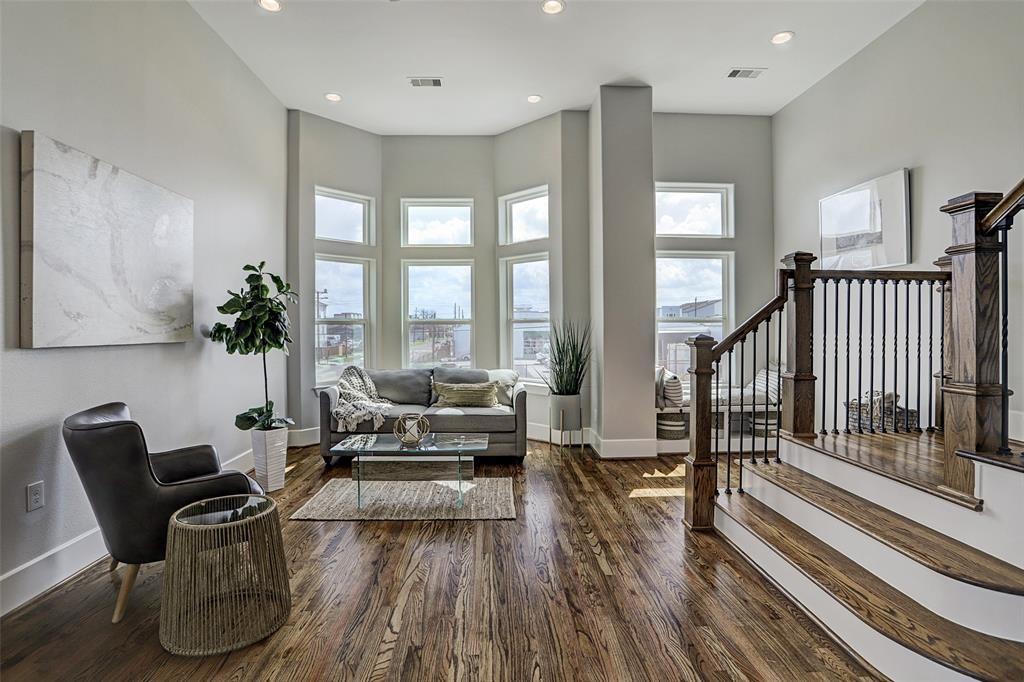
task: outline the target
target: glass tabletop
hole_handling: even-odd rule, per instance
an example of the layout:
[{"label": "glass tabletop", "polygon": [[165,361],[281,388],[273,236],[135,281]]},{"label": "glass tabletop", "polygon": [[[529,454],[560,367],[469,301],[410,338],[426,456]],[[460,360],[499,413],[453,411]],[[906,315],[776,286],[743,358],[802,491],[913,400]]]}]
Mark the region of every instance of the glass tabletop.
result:
[{"label": "glass tabletop", "polygon": [[200,501],[189,505],[176,512],[175,517],[178,522],[182,524],[195,526],[207,526],[220,525],[239,521],[256,516],[272,508],[275,504],[271,498],[260,495],[233,495]]},{"label": "glass tabletop", "polygon": [[411,445],[404,444],[393,434],[352,434],[331,448],[331,454],[358,454],[364,456],[376,454],[439,455],[461,453],[486,452],[488,445],[488,434],[471,434],[431,433],[424,437],[419,443]]}]

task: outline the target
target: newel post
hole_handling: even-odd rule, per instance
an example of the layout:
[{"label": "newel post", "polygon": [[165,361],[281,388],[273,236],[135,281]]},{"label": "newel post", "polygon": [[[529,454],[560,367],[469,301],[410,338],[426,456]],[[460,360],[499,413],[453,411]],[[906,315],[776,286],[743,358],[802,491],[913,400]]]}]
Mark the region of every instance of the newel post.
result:
[{"label": "newel post", "polygon": [[783,257],[782,263],[793,272],[789,284],[786,320],[786,369],[782,375],[782,420],[781,431],[787,435],[812,438],[816,436],[814,427],[815,407],[815,378],[813,363],[813,314],[814,284],[811,267],[816,258],[813,254],[806,252],[795,252]]},{"label": "newel post", "polygon": [[712,337],[702,334],[687,340],[690,350],[690,367],[688,371],[690,383],[690,440],[689,453],[685,460],[685,472],[684,523],[689,530],[712,530],[714,518],[714,500],[717,487],[717,466],[711,454],[712,406],[711,401],[713,369],[712,362],[712,350],[716,342]]},{"label": "newel post", "polygon": [[943,386],[944,419],[945,486],[974,495],[974,469],[970,462],[956,456],[956,451],[993,452],[999,447],[1002,398],[1000,379],[1000,340],[999,269],[1000,247],[997,233],[986,234],[982,224],[983,218],[1001,200],[1002,194],[974,192],[952,199],[939,210],[951,215],[953,243],[946,251],[950,258],[951,272],[950,314],[951,333],[946,339],[945,354],[950,376]]}]

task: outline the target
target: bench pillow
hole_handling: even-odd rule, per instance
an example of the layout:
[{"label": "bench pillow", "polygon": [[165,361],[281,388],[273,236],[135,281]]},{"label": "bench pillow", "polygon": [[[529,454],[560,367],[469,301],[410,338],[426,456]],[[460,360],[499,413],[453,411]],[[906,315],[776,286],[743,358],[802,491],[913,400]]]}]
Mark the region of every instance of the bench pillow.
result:
[{"label": "bench pillow", "polygon": [[682,407],[684,402],[684,390],[682,380],[678,375],[666,369],[664,373],[663,388],[663,398],[666,406]]},{"label": "bench pillow", "polygon": [[498,403],[497,396],[498,382],[476,383],[459,383],[455,384],[434,382],[434,390],[438,397],[435,407],[495,407]]}]

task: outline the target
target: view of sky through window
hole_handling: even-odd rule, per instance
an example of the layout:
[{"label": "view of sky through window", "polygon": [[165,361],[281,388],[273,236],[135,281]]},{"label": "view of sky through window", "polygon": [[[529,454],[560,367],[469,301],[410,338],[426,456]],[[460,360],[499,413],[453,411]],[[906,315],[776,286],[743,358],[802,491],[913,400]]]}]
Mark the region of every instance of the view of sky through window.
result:
[{"label": "view of sky through window", "polygon": [[411,319],[472,319],[472,267],[468,265],[416,265],[408,265],[407,276],[407,313]]},{"label": "view of sky through window", "polygon": [[365,205],[361,202],[349,200],[334,196],[319,193],[315,194],[315,229],[317,238],[361,242],[365,239],[363,230]]},{"label": "view of sky through window", "polygon": [[701,301],[708,301],[722,298],[722,259],[716,258],[659,257],[656,264],[656,304],[659,309],[671,306],[679,306]]},{"label": "view of sky through window", "polygon": [[512,263],[512,289],[513,315],[515,319],[528,319],[547,318],[549,313],[549,274],[548,259],[523,262]]},{"label": "view of sky through window", "polygon": [[511,242],[517,242],[549,237],[548,194],[511,203]]},{"label": "view of sky through window", "polygon": [[467,205],[455,206],[411,205],[407,207],[407,244],[412,245],[470,245],[472,241],[472,207]]},{"label": "view of sky through window", "polygon": [[723,225],[722,196],[719,192],[671,191],[656,191],[656,203],[657,235],[700,235],[719,236],[724,234]]},{"label": "view of sky through window", "polygon": [[317,259],[316,263],[315,280],[317,312],[317,319],[326,319],[340,317],[363,317],[364,287],[363,264],[357,263]]}]

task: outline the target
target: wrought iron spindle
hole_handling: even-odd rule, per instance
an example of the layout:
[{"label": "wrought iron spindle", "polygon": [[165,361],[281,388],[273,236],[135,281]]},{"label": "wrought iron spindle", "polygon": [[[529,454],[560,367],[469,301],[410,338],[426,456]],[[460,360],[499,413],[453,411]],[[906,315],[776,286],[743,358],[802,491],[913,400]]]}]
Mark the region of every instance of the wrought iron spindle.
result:
[{"label": "wrought iron spindle", "polygon": [[768,434],[769,394],[770,368],[771,364],[770,360],[771,322],[771,315],[769,315],[765,322],[765,360],[766,364],[765,381],[764,411],[762,419],[763,437],[763,461],[765,464],[769,463],[768,456]]},{"label": "wrought iron spindle", "polygon": [[839,375],[838,371],[839,329],[839,297],[840,281],[837,277],[835,280],[834,301],[835,317],[834,319],[833,352],[833,423],[832,434],[838,434],[838,379]]},{"label": "wrought iron spindle", "polygon": [[732,393],[731,389],[732,383],[733,351],[731,347],[728,351],[727,366],[728,377],[727,386],[727,397],[726,428],[725,436],[727,453],[727,461],[726,494],[732,494],[731,483],[731,470],[732,460],[731,455],[732,449],[731,445],[732,415],[731,409],[732,405]]},{"label": "wrought iron spindle", "polygon": [[[894,291],[893,300],[893,394],[892,410],[893,412],[892,419],[892,431],[897,434],[900,430],[899,421],[896,416],[896,406],[897,402],[896,397],[899,385],[898,376],[899,344],[898,332],[899,330],[899,316],[898,311],[899,305],[899,280],[893,280],[893,287]],[[883,420],[885,415],[884,414],[885,404],[883,399]]]},{"label": "wrought iron spindle", "polygon": [[845,402],[844,406],[846,412],[844,434],[850,434],[850,412],[849,408],[850,398],[850,384],[851,374],[850,367],[851,345],[851,302],[852,280],[846,279],[846,323],[845,327],[846,335],[846,344],[845,371],[846,375],[845,386]]},{"label": "wrought iron spindle", "polygon": [[1011,454],[1008,442],[1009,420],[1008,360],[1009,321],[1008,316],[1008,236],[1011,225],[1010,218],[1006,218],[1001,225],[999,237],[1001,282],[1000,287],[1001,317],[1002,326],[1001,349],[1001,423],[1000,444],[997,450],[998,454],[1007,455]]},{"label": "wrought iron spindle", "polygon": [[[827,325],[827,312],[828,278],[822,281],[822,358],[822,418],[821,427],[819,433],[822,435],[827,435],[828,431],[826,427],[827,415]],[[781,368],[781,357],[779,361]]]},{"label": "wrought iron spindle", "polygon": [[863,314],[864,308],[863,303],[864,281],[859,279],[858,310],[858,342],[857,393],[858,399],[857,432],[863,435],[863,425],[862,415],[860,404],[863,400],[862,380],[863,358]]},{"label": "wrought iron spindle", "polygon": [[922,431],[921,426],[922,419],[921,396],[922,392],[921,379],[922,347],[922,336],[921,329],[922,315],[921,311],[922,301],[922,281],[917,279],[917,371],[916,399],[917,411],[917,425],[914,430],[919,433]]},{"label": "wrought iron spindle", "polygon": [[777,325],[777,356],[778,372],[776,377],[777,387],[776,393],[777,397],[776,402],[776,451],[775,463],[781,463],[780,454],[780,438],[782,409],[781,388],[782,354],[783,311],[780,310]]},{"label": "wrought iron spindle", "polygon": [[[715,395],[712,403],[713,417],[711,421],[714,429],[714,442],[715,464],[717,469],[719,462],[719,456],[720,452],[719,447],[720,414],[719,407],[720,407],[718,399],[720,387],[720,358],[715,362]],[[717,485],[716,487],[716,495],[717,493]]]},{"label": "wrought iron spindle", "polygon": [[[739,410],[739,434],[738,481],[737,492],[744,493],[742,485],[743,480],[744,446],[744,430],[743,426],[744,406],[743,392],[742,388],[739,392],[740,401]],[[741,385],[745,374],[745,344],[746,340],[745,337],[740,340],[740,357],[739,376]]]},{"label": "wrought iron spindle", "polygon": [[935,305],[934,292],[934,280],[929,280],[928,284],[929,318],[928,353],[928,373],[927,377],[928,385],[928,422],[927,433],[935,433],[934,420],[934,397],[933,393],[934,387],[933,354],[934,320],[934,309]]},{"label": "wrought iron spindle", "polygon": [[757,404],[756,397],[757,356],[757,326],[753,328],[752,343],[752,369],[754,381],[752,383],[754,389],[752,392],[752,400],[750,416],[751,444],[751,464],[757,465],[756,450],[756,433],[755,429],[756,415],[756,408]]},{"label": "wrought iron spindle", "polygon": [[870,292],[871,302],[870,306],[869,345],[869,365],[870,369],[869,380],[869,409],[868,413],[869,419],[869,433],[875,433],[873,412],[874,390],[875,362],[875,340],[874,336],[875,324],[875,280],[871,280],[870,285]]},{"label": "wrought iron spindle", "polygon": [[910,314],[910,281],[907,279],[905,293],[905,326],[904,330],[905,340],[905,392],[904,401],[905,405],[904,412],[904,431],[910,432],[909,421],[910,397],[909,393],[910,383],[910,336],[909,332]]},{"label": "wrought iron spindle", "polygon": [[[940,282],[940,379],[940,394],[944,386],[946,377],[945,372],[945,364],[944,360],[945,352],[945,343],[946,293],[945,295],[946,284],[945,280]],[[944,431],[944,425],[945,421],[943,416],[943,426],[938,429],[940,432]],[[944,407],[944,398],[943,400],[943,409]]]},{"label": "wrought iron spindle", "polygon": [[[880,356],[881,360],[880,367],[880,374],[882,401],[882,410],[880,431],[885,434],[887,430],[884,419],[884,414],[886,375],[886,344],[887,336],[886,332],[887,322],[887,293],[889,280],[882,279],[881,300],[882,304],[881,311],[881,341]],[[874,405],[872,402],[872,423],[874,420]]]}]

